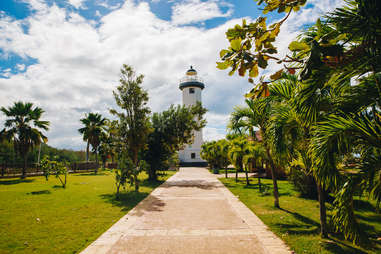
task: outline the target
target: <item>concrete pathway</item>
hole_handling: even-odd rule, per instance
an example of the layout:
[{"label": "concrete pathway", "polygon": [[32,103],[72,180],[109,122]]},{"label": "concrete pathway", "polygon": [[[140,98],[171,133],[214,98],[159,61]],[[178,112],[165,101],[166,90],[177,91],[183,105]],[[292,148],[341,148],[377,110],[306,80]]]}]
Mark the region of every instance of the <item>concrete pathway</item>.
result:
[{"label": "concrete pathway", "polygon": [[276,254],[291,253],[285,244],[278,238],[242,203],[207,170],[203,168],[181,168],[181,170],[156,189],[145,199],[82,252],[82,254],[108,253],[145,254],[170,254],[177,253],[186,254],[191,253],[220,254],[224,253],[231,254],[237,253]]}]

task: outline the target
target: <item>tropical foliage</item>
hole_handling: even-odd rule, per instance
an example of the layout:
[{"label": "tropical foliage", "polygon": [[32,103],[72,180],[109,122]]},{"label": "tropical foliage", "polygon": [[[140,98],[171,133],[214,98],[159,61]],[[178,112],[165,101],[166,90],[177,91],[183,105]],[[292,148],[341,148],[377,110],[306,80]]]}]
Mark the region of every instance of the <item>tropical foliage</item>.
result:
[{"label": "tropical foliage", "polygon": [[47,142],[47,137],[43,134],[41,130],[48,131],[49,122],[40,120],[41,117],[44,112],[41,108],[37,107],[33,108],[33,104],[28,102],[26,103],[20,101],[14,103],[14,105],[8,108],[1,107],[1,110],[7,118],[4,125],[5,127],[0,133],[0,140],[7,140],[13,143],[15,151],[23,158],[23,163],[22,178],[26,178],[27,161],[27,157],[32,148],[39,145],[43,142]]},{"label": "tropical foliage", "polygon": [[380,115],[381,95],[381,32],[379,28],[381,7],[381,2],[376,0],[365,0],[347,1],[345,6],[325,15],[289,45],[290,52],[283,58],[276,56],[277,51],[273,44],[281,26],[293,12],[298,10],[307,1],[257,1],[264,4],[264,14],[271,11],[286,12],[285,18],[267,27],[265,18],[259,17],[255,23],[238,25],[226,33],[230,45],[229,49],[220,51],[222,62],[217,64],[220,69],[231,68],[231,76],[237,70],[242,77],[249,71],[249,81],[254,82],[253,78],[259,75],[258,68],[266,69],[270,60],[283,65],[281,69],[268,77],[262,76],[251,92],[246,95],[248,108],[252,111],[253,121],[247,116],[243,121],[238,112],[248,109],[238,109],[233,113],[231,125],[239,131],[250,132],[254,126],[260,129],[268,158],[276,163],[292,170],[297,170],[311,180],[311,184],[316,183],[320,204],[321,236],[327,236],[327,229],[325,225],[325,209],[324,192],[329,191],[335,197],[332,220],[335,231],[342,231],[345,237],[359,243],[367,239],[356,219],[353,203],[353,196],[361,194],[366,195],[380,203],[381,199],[381,160],[381,119]]},{"label": "tropical foliage", "polygon": [[[88,113],[85,118],[80,119],[81,123],[85,126],[78,130],[83,136],[83,141],[87,141],[86,154],[86,161],[90,160],[89,159],[89,145],[91,145],[95,154],[95,158],[97,163],[98,163],[98,149],[105,134],[105,127],[108,120],[101,115],[97,113]],[[97,171],[97,169],[95,169],[95,174]]]},{"label": "tropical foliage", "polygon": [[227,177],[227,168],[231,162],[228,156],[229,148],[230,148],[230,144],[226,139],[222,139],[217,141],[205,142],[202,146],[201,154],[200,154],[202,159],[206,160],[208,163],[210,168],[214,170],[214,173],[218,173],[220,168],[221,169],[225,169],[225,177]]}]

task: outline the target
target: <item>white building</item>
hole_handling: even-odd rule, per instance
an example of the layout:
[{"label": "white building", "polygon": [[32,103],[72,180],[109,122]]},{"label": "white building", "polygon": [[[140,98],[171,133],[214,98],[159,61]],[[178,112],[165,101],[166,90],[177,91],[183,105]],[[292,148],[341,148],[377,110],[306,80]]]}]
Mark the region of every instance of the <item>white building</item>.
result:
[{"label": "white building", "polygon": [[[197,72],[191,67],[186,73],[185,77],[180,80],[179,88],[182,92],[182,96],[183,104],[187,106],[195,105],[198,101],[201,102],[201,93],[205,86],[202,80],[197,76]],[[200,154],[201,150],[201,146],[203,142],[202,130],[194,132],[194,142],[185,146],[184,150],[179,150],[179,157],[181,165],[203,165],[207,162],[201,159]]]}]

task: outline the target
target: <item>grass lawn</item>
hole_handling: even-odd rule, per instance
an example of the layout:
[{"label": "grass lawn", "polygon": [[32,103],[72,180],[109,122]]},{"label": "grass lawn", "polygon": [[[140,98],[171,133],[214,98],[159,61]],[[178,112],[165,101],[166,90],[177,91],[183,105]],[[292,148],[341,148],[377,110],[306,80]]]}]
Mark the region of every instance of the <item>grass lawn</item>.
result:
[{"label": "grass lawn", "polygon": [[[228,171],[228,175],[230,173],[234,173],[236,172],[234,168],[228,168],[227,173]],[[219,174],[225,174],[225,169],[219,169]],[[209,168],[209,172],[213,174],[214,172],[214,170],[210,169]],[[241,172],[244,173],[244,171]]]},{"label": "grass lawn", "polygon": [[97,176],[91,173],[73,174],[68,176],[67,188],[63,190],[55,176],[50,176],[48,183],[44,177],[30,177],[24,180],[16,178],[10,179],[0,179],[0,253],[78,253],[97,238],[113,224],[141,201],[155,188],[176,172],[168,172],[160,177],[160,182],[154,183],[147,182],[147,176],[144,172],[139,175],[141,181],[139,193],[134,192],[130,186],[126,194],[123,190],[120,201],[115,200],[115,191],[114,174],[109,171],[101,171]]},{"label": "grass lawn", "polygon": [[[254,184],[246,188],[244,179],[241,178],[237,184],[233,178],[226,179],[222,177],[220,180],[228,187],[233,194],[239,196],[239,199],[248,207],[276,234],[281,238],[298,254],[311,253],[341,253],[345,254],[356,253],[381,253],[381,242],[376,240],[381,234],[381,214],[375,213],[375,206],[364,199],[354,201],[357,208],[356,214],[362,226],[371,237],[372,245],[369,246],[357,247],[351,244],[351,242],[345,241],[338,235],[330,235],[330,239],[322,240],[319,235],[319,206],[317,201],[301,198],[293,188],[292,184],[287,181],[278,181],[280,196],[280,205],[282,209],[275,209],[273,206],[272,185],[272,181],[268,179],[263,180],[263,183],[267,185],[270,192],[266,195],[260,194],[255,180],[251,182]],[[332,207],[327,203],[329,209]]]}]

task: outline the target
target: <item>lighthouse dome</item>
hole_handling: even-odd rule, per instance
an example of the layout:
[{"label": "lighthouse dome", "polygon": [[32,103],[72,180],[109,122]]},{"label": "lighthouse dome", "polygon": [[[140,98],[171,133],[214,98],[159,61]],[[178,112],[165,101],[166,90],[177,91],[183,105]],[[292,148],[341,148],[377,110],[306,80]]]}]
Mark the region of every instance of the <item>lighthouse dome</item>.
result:
[{"label": "lighthouse dome", "polygon": [[194,67],[190,66],[190,68],[186,73],[187,76],[193,76],[197,75],[197,71],[192,68]]},{"label": "lighthouse dome", "polygon": [[202,79],[197,76],[197,71],[191,66],[189,70],[186,73],[185,77],[184,77],[180,80],[180,84],[179,87],[182,91],[184,88],[191,87],[197,87],[203,89],[204,89],[205,86]]}]

